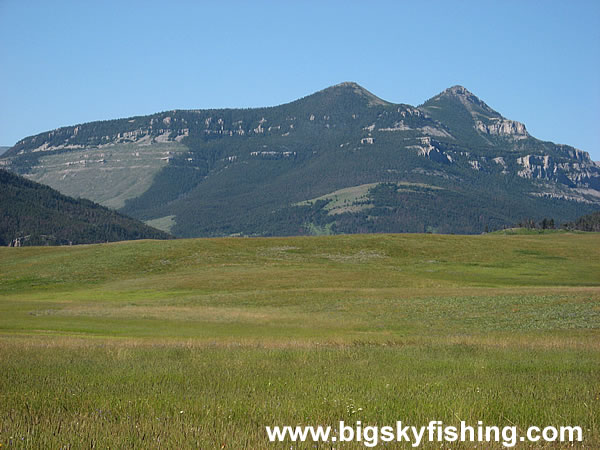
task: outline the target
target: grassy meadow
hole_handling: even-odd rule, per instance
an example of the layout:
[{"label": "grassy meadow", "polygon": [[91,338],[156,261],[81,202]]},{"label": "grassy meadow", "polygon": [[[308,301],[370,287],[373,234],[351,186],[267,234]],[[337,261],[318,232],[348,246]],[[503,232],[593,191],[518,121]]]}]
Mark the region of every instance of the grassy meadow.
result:
[{"label": "grassy meadow", "polygon": [[[447,425],[480,420],[489,425],[543,426],[578,425],[584,429],[584,442],[574,447],[600,449],[600,235],[577,233],[526,234],[473,236],[427,235],[367,235],[279,238],[238,238],[132,242],[68,247],[0,248],[0,445],[12,448],[330,448],[331,444],[269,444],[264,427],[276,425],[336,425],[341,420],[381,426],[401,421],[418,427],[439,419]],[[536,448],[558,448],[562,446],[539,443]],[[354,442],[341,448],[365,448]],[[479,448],[502,448],[484,443]],[[474,448],[471,444],[450,448]]]}]

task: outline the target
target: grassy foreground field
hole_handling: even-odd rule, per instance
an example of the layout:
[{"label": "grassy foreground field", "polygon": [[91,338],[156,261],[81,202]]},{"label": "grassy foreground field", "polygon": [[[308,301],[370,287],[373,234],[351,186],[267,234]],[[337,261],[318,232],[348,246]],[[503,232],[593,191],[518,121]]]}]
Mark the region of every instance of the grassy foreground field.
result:
[{"label": "grassy foreground field", "polygon": [[[559,233],[544,235],[439,236],[435,235],[363,235],[303,238],[215,239],[134,242],[57,248],[0,248],[0,444],[8,447],[57,448],[330,448],[330,444],[269,444],[265,425],[336,425],[341,420],[381,426],[401,421],[418,427],[436,419],[448,424],[482,421],[490,425],[540,426],[578,425],[584,429],[584,442],[575,446],[600,449],[600,235]],[[539,447],[560,448],[565,445],[539,443]],[[341,448],[365,448],[355,442]],[[502,445],[481,444],[480,448],[494,448]]]}]

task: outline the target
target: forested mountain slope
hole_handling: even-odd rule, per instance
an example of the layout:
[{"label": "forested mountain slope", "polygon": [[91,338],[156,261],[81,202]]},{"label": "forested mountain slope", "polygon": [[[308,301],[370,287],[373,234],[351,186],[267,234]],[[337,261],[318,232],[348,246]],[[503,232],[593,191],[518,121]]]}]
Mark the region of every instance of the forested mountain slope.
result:
[{"label": "forested mountain slope", "polygon": [[0,246],[45,245],[64,245],[140,239],[165,239],[170,237],[168,234],[145,225],[137,221],[85,199],[76,199],[65,196],[47,186],[41,185],[0,169]]}]

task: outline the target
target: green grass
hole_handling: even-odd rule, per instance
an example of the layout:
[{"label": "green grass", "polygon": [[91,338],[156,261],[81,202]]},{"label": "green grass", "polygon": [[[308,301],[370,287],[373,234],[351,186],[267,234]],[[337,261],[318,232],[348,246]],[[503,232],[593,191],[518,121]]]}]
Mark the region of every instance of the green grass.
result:
[{"label": "green grass", "polygon": [[146,220],[145,223],[150,226],[169,233],[171,229],[176,223],[175,216],[173,215],[163,217],[159,218],[150,220]]},{"label": "green grass", "polygon": [[492,234],[513,235],[535,235],[544,234],[567,233],[581,233],[577,231],[568,231],[564,229],[541,229],[519,228],[507,228],[509,229],[500,230],[492,232]]},{"label": "green grass", "polygon": [[[311,205],[319,201],[327,201],[325,208],[329,215],[343,214],[349,212],[356,212],[368,210],[374,206],[369,195],[369,191],[381,183],[369,183],[356,186],[349,187],[337,190],[328,194],[312,199],[296,203],[295,206],[302,206]],[[438,190],[443,189],[436,186],[419,183],[398,182],[394,183],[399,191],[408,192],[415,192],[415,188]],[[325,233],[319,233],[313,232],[314,235],[320,235]]]},{"label": "green grass", "polygon": [[132,242],[71,247],[0,249],[0,444],[34,448],[132,447],[137,448],[283,448],[266,441],[265,425],[335,425],[340,420],[386,425],[399,420],[420,426],[435,418],[449,424],[481,420],[490,425],[544,426],[579,425],[584,429],[584,447],[600,447],[600,234],[557,233],[537,235],[438,236],[434,235],[368,235],[257,239],[239,238]]}]

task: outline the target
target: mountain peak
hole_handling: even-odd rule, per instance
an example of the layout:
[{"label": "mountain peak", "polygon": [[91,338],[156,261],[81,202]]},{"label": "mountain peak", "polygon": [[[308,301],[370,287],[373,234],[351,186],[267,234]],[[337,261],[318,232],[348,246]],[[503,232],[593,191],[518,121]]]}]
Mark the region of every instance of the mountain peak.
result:
[{"label": "mountain peak", "polygon": [[463,86],[459,85],[455,85],[449,88],[448,88],[439,94],[438,96],[444,96],[464,98],[465,99],[476,103],[481,101],[479,98]]},{"label": "mountain peak", "polygon": [[364,88],[357,83],[352,81],[345,81],[330,87],[333,87],[331,88],[344,87],[349,87],[362,90],[366,90]]},{"label": "mountain peak", "polygon": [[503,116],[491,108],[482,100],[463,86],[459,85],[454,85],[435,96],[425,103],[425,105],[430,105],[441,100],[446,99],[458,102],[464,106],[471,114],[478,113],[488,117],[492,117],[503,118]]},{"label": "mountain peak", "polygon": [[345,81],[325,89],[321,92],[349,91],[354,94],[364,98],[368,101],[369,106],[382,105],[388,105],[388,102],[378,97],[366,89],[355,82],[349,81]]},{"label": "mountain peak", "polygon": [[461,85],[455,85],[448,88],[444,91],[443,90],[442,94],[458,96],[471,97],[476,97],[473,93]]}]

